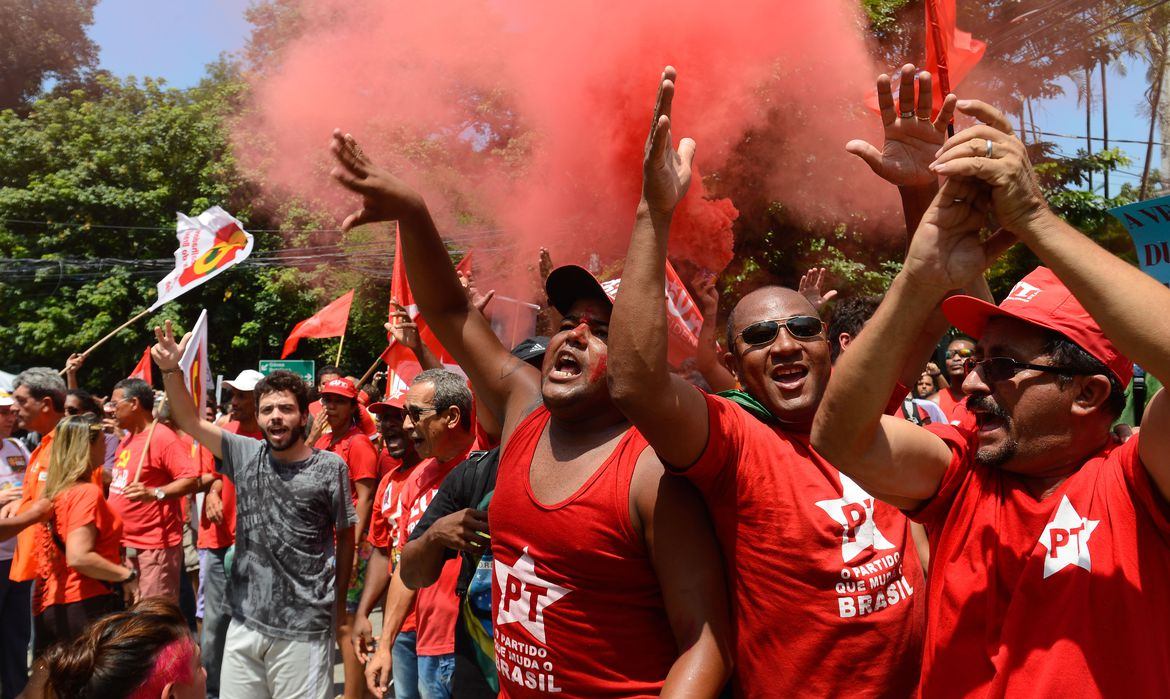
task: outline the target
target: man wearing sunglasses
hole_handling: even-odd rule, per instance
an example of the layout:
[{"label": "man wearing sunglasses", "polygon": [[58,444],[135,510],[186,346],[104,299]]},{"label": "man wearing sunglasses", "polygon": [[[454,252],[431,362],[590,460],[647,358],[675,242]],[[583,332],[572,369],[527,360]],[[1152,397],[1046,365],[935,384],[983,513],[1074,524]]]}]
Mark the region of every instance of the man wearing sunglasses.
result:
[{"label": "man wearing sunglasses", "polygon": [[[716,696],[728,677],[726,592],[719,568],[719,553],[700,499],[689,486],[664,474],[663,466],[613,403],[607,386],[608,330],[611,302],[601,284],[580,266],[554,269],[545,282],[550,301],[565,318],[550,342],[541,371],[510,355],[460,285],[447,250],[420,195],[392,174],[372,163],[350,136],[335,131],[332,150],[339,163],[332,176],[363,199],[361,208],[343,222],[343,228],[381,220],[398,220],[407,276],[424,319],[471,379],[483,408],[491,411],[503,427],[497,483],[488,511],[493,559],[493,636],[502,697],[568,696],[655,696],[685,689],[692,696]],[[381,697],[382,686],[372,682],[371,689]]]},{"label": "man wearing sunglasses", "polygon": [[[1157,696],[1170,687],[1170,403],[1164,392],[1151,399],[1141,433],[1121,446],[1112,441],[1109,427],[1122,408],[1133,357],[1157,377],[1170,378],[1170,321],[1162,310],[1170,307],[1170,290],[1058,219],[1045,202],[1024,148],[1000,112],[978,101],[959,102],[959,109],[983,122],[950,138],[931,169],[948,178],[915,234],[904,265],[867,329],[839,363],[812,432],[813,446],[846,474],[927,526],[932,547],[928,618],[921,696]],[[949,321],[979,341],[963,386],[968,414],[955,424],[920,427],[882,416],[883,397],[896,380],[897,365],[911,353],[910,339],[928,323],[940,304]],[[997,307],[965,296],[944,297],[984,271],[1017,238],[1046,264],[1020,281]],[[1006,231],[982,239],[989,206]]]},{"label": "man wearing sunglasses", "polygon": [[950,419],[956,407],[966,396],[961,387],[970,369],[967,361],[975,355],[975,343],[971,338],[964,336],[957,336],[948,343],[944,356],[944,362],[945,372],[948,384],[937,393],[937,401],[944,414]]}]

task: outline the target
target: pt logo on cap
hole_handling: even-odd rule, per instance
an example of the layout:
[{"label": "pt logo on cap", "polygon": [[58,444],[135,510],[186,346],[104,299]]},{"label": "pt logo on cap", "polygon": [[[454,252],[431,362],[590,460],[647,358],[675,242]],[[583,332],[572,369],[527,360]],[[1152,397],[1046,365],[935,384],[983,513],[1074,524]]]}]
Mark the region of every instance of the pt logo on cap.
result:
[{"label": "pt logo on cap", "polygon": [[1040,288],[1022,281],[1014,286],[1008,297],[1009,300],[1024,302],[1030,302],[1039,294],[1044,290]]}]

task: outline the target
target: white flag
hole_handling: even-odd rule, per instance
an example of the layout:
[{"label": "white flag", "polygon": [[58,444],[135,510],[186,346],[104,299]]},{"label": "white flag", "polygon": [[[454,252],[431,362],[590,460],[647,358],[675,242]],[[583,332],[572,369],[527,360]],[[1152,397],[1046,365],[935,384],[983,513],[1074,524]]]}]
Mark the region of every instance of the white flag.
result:
[{"label": "white flag", "polygon": [[252,250],[254,242],[253,236],[244,231],[241,223],[235,218],[218,206],[213,206],[194,219],[178,213],[177,236],[180,245],[175,252],[176,268],[157,285],[158,299],[149,310],[153,310],[201,284],[247,258]]}]

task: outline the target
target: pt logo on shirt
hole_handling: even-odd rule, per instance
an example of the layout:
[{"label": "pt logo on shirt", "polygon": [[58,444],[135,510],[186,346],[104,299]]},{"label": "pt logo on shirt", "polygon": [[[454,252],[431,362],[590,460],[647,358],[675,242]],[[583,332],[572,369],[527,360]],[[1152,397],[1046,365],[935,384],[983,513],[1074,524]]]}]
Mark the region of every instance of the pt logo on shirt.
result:
[{"label": "pt logo on shirt", "polygon": [[839,474],[842,487],[842,495],[839,499],[818,501],[814,504],[823,510],[835,521],[843,527],[842,542],[842,558],[844,563],[850,562],[869,549],[882,550],[894,549],[895,545],[886,538],[877,527],[874,518],[874,499],[852,480],[843,474]]},{"label": "pt logo on shirt", "polygon": [[1044,560],[1044,579],[1048,578],[1071,564],[1091,572],[1091,558],[1088,546],[1089,540],[1099,521],[1081,517],[1071,503],[1067,495],[1064,495],[1054,517],[1043,530],[1038,543],[1047,550]]},{"label": "pt logo on shirt", "polygon": [[498,557],[494,559],[495,579],[500,591],[500,603],[495,622],[497,626],[517,622],[539,642],[546,643],[544,616],[545,609],[569,593],[568,589],[561,587],[541,578],[535,571],[534,561],[526,546],[522,555],[512,567],[504,563]]}]

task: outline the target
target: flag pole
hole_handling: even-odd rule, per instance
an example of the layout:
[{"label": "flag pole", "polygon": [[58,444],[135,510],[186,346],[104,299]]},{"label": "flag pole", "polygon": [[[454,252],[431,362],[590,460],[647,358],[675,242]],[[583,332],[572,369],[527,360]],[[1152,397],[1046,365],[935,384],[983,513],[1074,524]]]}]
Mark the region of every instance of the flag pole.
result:
[{"label": "flag pole", "polygon": [[[94,350],[100,346],[120,332],[141,319],[150,313],[151,309],[148,308],[116,328],[80,354],[85,358]],[[58,373],[61,375],[65,374],[67,370],[63,368]]]},{"label": "flag pole", "polygon": [[390,345],[387,345],[386,349],[381,353],[380,353],[373,363],[357,383],[357,387],[359,388],[367,382],[378,366],[382,361],[382,357],[386,351],[390,349]]},{"label": "flag pole", "polygon": [[148,454],[155,428],[159,421],[156,419],[152,421],[149,429],[144,447],[137,464],[133,482],[138,484],[140,477],[141,471],[145,460]]},{"label": "flag pole", "polygon": [[334,366],[340,366],[340,359],[342,352],[343,345],[344,345],[345,334],[343,331],[339,345],[336,356]]}]

